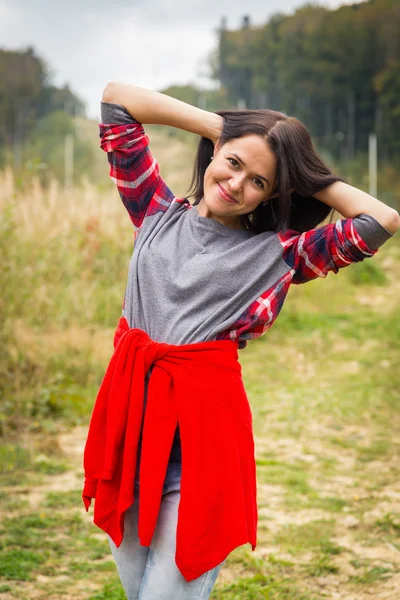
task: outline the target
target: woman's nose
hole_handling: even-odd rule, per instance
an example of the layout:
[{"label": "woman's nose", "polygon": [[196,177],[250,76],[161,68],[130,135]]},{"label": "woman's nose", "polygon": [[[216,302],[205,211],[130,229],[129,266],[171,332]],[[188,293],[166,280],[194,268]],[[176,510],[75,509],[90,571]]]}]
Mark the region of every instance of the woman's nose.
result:
[{"label": "woman's nose", "polygon": [[236,174],[230,178],[229,183],[230,188],[234,191],[238,191],[242,188],[243,184],[244,177],[240,174]]}]

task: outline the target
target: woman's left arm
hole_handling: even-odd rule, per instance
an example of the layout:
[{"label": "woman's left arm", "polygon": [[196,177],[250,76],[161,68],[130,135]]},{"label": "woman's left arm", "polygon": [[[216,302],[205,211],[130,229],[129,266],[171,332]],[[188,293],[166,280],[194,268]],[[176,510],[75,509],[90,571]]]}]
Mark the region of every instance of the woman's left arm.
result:
[{"label": "woman's left arm", "polygon": [[337,181],[314,195],[314,197],[331,207],[346,218],[354,218],[361,214],[366,214],[372,216],[387,230],[394,235],[400,228],[400,215],[396,210],[363,191],[347,184],[343,182]]}]

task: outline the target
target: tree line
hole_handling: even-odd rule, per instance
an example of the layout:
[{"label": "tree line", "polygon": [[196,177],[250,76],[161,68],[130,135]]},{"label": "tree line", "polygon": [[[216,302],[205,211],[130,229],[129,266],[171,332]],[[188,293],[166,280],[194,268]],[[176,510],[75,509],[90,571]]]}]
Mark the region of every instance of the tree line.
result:
[{"label": "tree line", "polygon": [[[335,163],[347,164],[367,152],[369,133],[377,133],[380,162],[389,165],[398,166],[400,159],[400,38],[397,31],[400,20],[400,0],[370,0],[332,10],[318,5],[306,4],[291,15],[275,14],[263,26],[253,26],[245,15],[239,29],[228,29],[226,19],[222,19],[216,46],[210,57],[210,77],[220,85],[214,90],[200,89],[192,85],[174,85],[163,92],[211,111],[230,107],[269,108],[297,117],[306,124],[319,148],[324,150]],[[42,180],[55,176],[62,180],[64,175],[64,142],[67,135],[74,136],[74,152],[77,177],[90,171],[94,160],[92,145],[77,135],[73,117],[85,115],[85,104],[66,86],[59,88],[53,84],[49,67],[33,48],[19,51],[0,49],[0,168],[9,162],[18,170],[29,169],[42,175]]]},{"label": "tree line", "polygon": [[[65,136],[70,135],[76,138],[76,134],[73,117],[85,115],[85,103],[71,91],[68,85],[59,88],[52,83],[51,72],[45,61],[35,53],[34,49],[30,47],[24,50],[16,51],[0,49],[0,167],[7,163],[11,163],[17,172],[25,168],[39,172],[44,180],[52,176],[63,178],[64,159],[63,161]],[[83,173],[91,162],[91,150],[89,145],[81,140],[75,139],[75,154],[79,159],[78,163]]]},{"label": "tree line", "polygon": [[400,6],[399,0],[370,0],[359,4],[346,5],[334,10],[311,4],[301,7],[292,15],[276,14],[263,26],[252,27],[249,18],[245,16],[239,30],[229,30],[223,18],[218,33],[218,46],[210,61],[214,78],[218,80],[225,91],[230,104],[250,108],[269,108],[295,116],[306,124],[317,143],[337,159],[353,159],[356,154],[367,150],[369,133],[377,133],[381,155],[386,162],[398,161],[400,157],[400,40],[399,32]]}]

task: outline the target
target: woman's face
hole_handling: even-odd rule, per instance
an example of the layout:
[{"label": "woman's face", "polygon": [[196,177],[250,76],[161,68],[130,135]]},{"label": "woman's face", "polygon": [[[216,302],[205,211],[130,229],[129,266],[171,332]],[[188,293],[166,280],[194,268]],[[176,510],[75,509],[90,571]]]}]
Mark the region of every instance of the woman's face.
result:
[{"label": "woman's face", "polygon": [[254,134],[234,139],[221,146],[217,143],[215,147],[214,158],[206,170],[204,181],[204,197],[197,206],[200,215],[212,218],[231,228],[241,228],[239,216],[252,212],[262,202],[267,200],[271,196],[275,177],[277,160],[275,155],[263,138]]}]

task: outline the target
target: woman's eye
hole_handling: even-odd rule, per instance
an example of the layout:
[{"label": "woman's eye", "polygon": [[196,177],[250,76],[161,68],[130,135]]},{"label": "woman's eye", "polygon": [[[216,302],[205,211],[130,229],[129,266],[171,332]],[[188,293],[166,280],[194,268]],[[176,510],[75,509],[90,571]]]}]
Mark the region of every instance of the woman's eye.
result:
[{"label": "woman's eye", "polygon": [[[233,167],[238,167],[239,165],[238,161],[236,159],[229,157],[227,157],[227,159]],[[264,183],[258,178],[254,178],[253,180],[260,189],[264,189]]]}]

